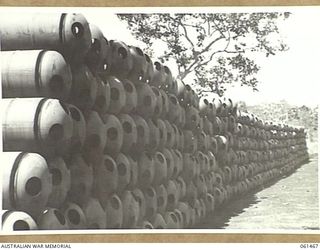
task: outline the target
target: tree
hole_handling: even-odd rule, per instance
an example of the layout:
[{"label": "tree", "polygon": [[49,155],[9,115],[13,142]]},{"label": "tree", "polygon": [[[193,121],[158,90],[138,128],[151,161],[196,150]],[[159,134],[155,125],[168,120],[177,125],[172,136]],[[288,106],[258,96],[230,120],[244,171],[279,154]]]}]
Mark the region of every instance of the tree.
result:
[{"label": "tree", "polygon": [[278,52],[288,50],[288,46],[284,43],[278,28],[278,23],[283,20],[287,19],[291,14],[287,12],[282,13],[273,12],[269,13],[217,13],[195,14],[117,14],[120,19],[126,21],[131,32],[137,39],[146,43],[147,47],[151,49],[156,40],[164,42],[167,48],[159,58],[163,63],[170,59],[174,59],[180,79],[196,86],[196,90],[201,94],[208,92],[214,92],[222,95],[229,85],[239,84],[242,86],[250,86],[254,91],[258,91],[257,86],[258,82],[256,75],[260,68],[254,59],[258,53],[262,54],[267,57],[275,54]]}]

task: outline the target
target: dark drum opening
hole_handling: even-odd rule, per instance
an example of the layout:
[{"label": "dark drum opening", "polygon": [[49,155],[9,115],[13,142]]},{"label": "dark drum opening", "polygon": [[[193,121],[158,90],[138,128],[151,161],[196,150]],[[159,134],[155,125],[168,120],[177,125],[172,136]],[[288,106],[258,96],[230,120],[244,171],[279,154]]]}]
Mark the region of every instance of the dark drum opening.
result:
[{"label": "dark drum opening", "polygon": [[52,184],[55,186],[60,185],[62,181],[62,174],[60,170],[56,168],[55,168],[50,171],[52,175]]},{"label": "dark drum opening", "polygon": [[127,172],[127,168],[125,164],[121,163],[118,165],[118,171],[119,175],[124,176]]},{"label": "dark drum opening", "polygon": [[63,78],[59,75],[53,75],[49,82],[49,88],[50,88],[52,92],[57,93],[59,93],[63,91],[64,83]]},{"label": "dark drum opening", "polygon": [[159,197],[157,203],[158,201],[158,206],[163,206],[164,202],[164,198],[162,197],[163,196]]},{"label": "dark drum opening", "polygon": [[146,96],[143,98],[143,102],[144,106],[150,106],[152,102],[151,97],[150,96]]},{"label": "dark drum opening", "polygon": [[111,88],[111,93],[110,94],[111,98],[113,101],[117,101],[119,99],[120,95],[120,93],[118,89],[116,88]]},{"label": "dark drum opening", "polygon": [[67,214],[69,220],[72,224],[77,225],[80,223],[80,215],[78,211],[74,209],[70,209]]},{"label": "dark drum opening", "polygon": [[119,49],[118,47],[118,55],[123,59],[125,59],[128,55],[127,51],[124,47],[120,47]]},{"label": "dark drum opening", "polygon": [[170,74],[170,69],[166,66],[164,66],[164,71],[167,73],[165,74]]},{"label": "dark drum opening", "polygon": [[157,153],[157,159],[158,159],[160,163],[164,163],[165,160],[164,159],[163,155],[159,153]]},{"label": "dark drum opening", "polygon": [[42,184],[40,178],[36,177],[31,177],[27,182],[25,186],[25,189],[28,194],[32,196],[35,196],[40,193],[42,186]]},{"label": "dark drum opening", "polygon": [[150,63],[151,61],[150,57],[146,54],[144,54],[147,62]]},{"label": "dark drum opening", "polygon": [[108,129],[107,133],[108,139],[112,140],[116,140],[118,136],[118,130],[114,127],[112,127]]},{"label": "dark drum opening", "polygon": [[144,54],[140,48],[139,47],[135,47],[136,51],[137,51],[138,55],[143,56],[144,56]]},{"label": "dark drum opening", "polygon": [[177,101],[176,97],[172,96],[170,96],[170,101],[175,105],[177,105]]},{"label": "dark drum opening", "polygon": [[175,199],[174,195],[173,194],[169,194],[168,197],[168,203],[172,203],[170,204],[174,203]]},{"label": "dark drum opening", "polygon": [[18,221],[14,222],[13,226],[13,230],[15,231],[26,230],[30,230],[30,228],[27,222],[26,222],[22,220],[16,220]]},{"label": "dark drum opening", "polygon": [[160,71],[161,69],[161,64],[159,62],[155,62],[154,64],[157,71]]},{"label": "dark drum opening", "polygon": [[137,133],[139,137],[144,137],[144,128],[143,127],[139,125],[138,127],[137,125]]},{"label": "dark drum opening", "polygon": [[126,121],[126,122],[123,123],[122,126],[125,133],[132,133],[132,127],[130,123]]},{"label": "dark drum opening", "polygon": [[76,38],[81,38],[83,36],[84,32],[84,28],[82,24],[78,22],[76,22],[72,24],[71,29],[71,30],[73,34]]},{"label": "dark drum opening", "polygon": [[114,171],[114,167],[115,167],[113,162],[109,159],[105,159],[104,162],[105,168],[106,166],[107,171],[112,172]]},{"label": "dark drum opening", "polygon": [[118,198],[116,197],[112,197],[111,200],[111,204],[112,208],[115,208],[113,209],[118,210],[120,208],[120,204]]},{"label": "dark drum opening", "polygon": [[60,124],[55,124],[53,125],[52,125],[49,131],[49,136],[52,140],[57,141],[63,138],[64,134],[64,130],[62,125]]},{"label": "dark drum opening", "polygon": [[75,108],[74,107],[70,107],[69,109],[71,114],[71,116],[74,120],[79,121],[81,120],[81,116],[79,111]]},{"label": "dark drum opening", "polygon": [[60,224],[65,225],[66,221],[62,213],[59,211],[55,209],[54,212],[55,215]]},{"label": "dark drum opening", "polygon": [[133,91],[133,86],[127,81],[122,82],[124,83],[124,88],[126,91],[127,92],[132,93]]}]

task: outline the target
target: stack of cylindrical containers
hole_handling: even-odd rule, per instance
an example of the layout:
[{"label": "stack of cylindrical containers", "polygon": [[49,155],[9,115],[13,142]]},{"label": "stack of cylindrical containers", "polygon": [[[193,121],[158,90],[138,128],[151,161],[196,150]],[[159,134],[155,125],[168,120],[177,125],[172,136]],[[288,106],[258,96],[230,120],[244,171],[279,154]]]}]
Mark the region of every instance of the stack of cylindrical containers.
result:
[{"label": "stack of cylindrical containers", "polygon": [[308,158],[304,130],[264,123],[252,115],[239,112],[231,100],[216,98],[210,102],[205,98],[199,99],[190,86],[173,77],[169,68],[158,62],[154,62],[140,49],[120,41],[107,40],[97,26],[88,23],[81,14],[25,13],[19,17],[11,18],[5,15],[0,16],[2,93],[1,108],[4,152],[0,156],[3,173],[3,230],[45,229],[49,230],[67,229],[142,228],[192,228],[218,207],[227,205],[227,201],[288,172],[299,166]]}]

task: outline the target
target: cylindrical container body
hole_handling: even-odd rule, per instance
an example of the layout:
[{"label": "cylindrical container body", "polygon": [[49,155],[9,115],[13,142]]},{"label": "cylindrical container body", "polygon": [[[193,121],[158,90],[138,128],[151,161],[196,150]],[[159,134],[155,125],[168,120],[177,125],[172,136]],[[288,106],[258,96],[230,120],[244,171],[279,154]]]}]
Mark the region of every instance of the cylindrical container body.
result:
[{"label": "cylindrical container body", "polygon": [[117,117],[113,115],[106,114],[102,116],[102,119],[105,124],[106,141],[106,145],[103,151],[107,154],[116,155],[120,152],[123,142],[123,132],[122,125],[118,118]]},{"label": "cylindrical container body", "polygon": [[82,63],[85,56],[90,46],[91,38],[91,34],[88,23],[84,16],[82,14],[66,13],[46,13],[42,12],[32,13],[23,13],[23,15],[16,15],[14,19],[10,12],[1,14],[0,21],[1,49],[4,50],[20,50],[47,49],[56,50],[63,54],[71,63]]},{"label": "cylindrical container body", "polygon": [[137,115],[133,115],[132,118],[133,118],[137,128],[137,142],[134,148],[133,149],[133,153],[135,153],[143,151],[149,143],[150,139],[150,130],[148,124],[142,117]]},{"label": "cylindrical container body", "polygon": [[156,87],[153,86],[151,87],[153,92],[154,92],[156,99],[155,107],[154,110],[153,117],[161,117],[163,113],[162,111],[162,107],[163,101],[162,96],[160,90]]},{"label": "cylindrical container body", "polygon": [[156,186],[162,184],[166,182],[167,178],[167,164],[165,156],[160,152],[156,152],[154,156],[154,162],[155,170],[154,183]]},{"label": "cylindrical container body", "polygon": [[131,174],[131,167],[130,162],[128,159],[124,154],[120,153],[119,153],[117,157],[115,159],[117,165],[118,173],[118,185],[117,189],[118,193],[120,193],[126,189],[130,182]]},{"label": "cylindrical container body", "polygon": [[155,192],[156,190],[157,200],[158,213],[163,214],[165,213],[167,205],[167,195],[168,197],[167,191],[164,185],[159,185],[161,186],[156,187]]},{"label": "cylindrical container body", "polygon": [[76,154],[74,155],[73,155],[69,163],[69,167],[71,174],[71,187],[69,193],[69,197],[68,195],[69,200],[79,203],[83,202],[90,197],[92,191],[93,185],[93,170],[92,166],[87,163],[80,154]]},{"label": "cylindrical container body", "polygon": [[113,76],[109,76],[107,80],[110,86],[110,103],[109,107],[108,112],[114,114],[119,114],[122,110],[124,107],[126,103],[126,94],[123,83],[117,78]]},{"label": "cylindrical container body", "polygon": [[147,66],[145,75],[143,79],[142,78],[142,82],[145,82],[149,84],[151,81],[153,77],[154,72],[154,68],[152,60],[150,58],[147,54],[144,54],[146,60]]},{"label": "cylindrical container body", "polygon": [[72,73],[72,85],[69,97],[69,102],[75,105],[82,110],[89,110],[92,108],[96,101],[98,86],[97,80],[87,66],[83,64],[84,65],[79,65],[71,67]]},{"label": "cylindrical container body", "polygon": [[18,98],[16,99],[2,99],[0,102],[0,108],[2,115],[3,150],[8,151],[24,151],[39,152],[48,155],[60,155],[66,152],[70,146],[73,129],[73,123],[66,106],[58,100],[54,99],[32,98]]},{"label": "cylindrical container body", "polygon": [[163,149],[166,145],[167,139],[167,129],[166,125],[164,121],[160,119],[155,120],[156,122],[156,126],[158,127],[159,131],[159,143],[158,147],[159,149]]},{"label": "cylindrical container body", "polygon": [[96,111],[89,111],[86,117],[86,137],[83,149],[83,153],[86,159],[90,162],[95,164],[99,162],[105,147],[107,138],[106,139],[105,132],[105,125]]},{"label": "cylindrical container body", "polygon": [[140,187],[147,187],[151,185],[154,179],[155,173],[154,159],[153,158],[150,154],[151,153],[143,152],[142,152],[139,157],[138,160],[138,182]]},{"label": "cylindrical container body", "polygon": [[99,27],[89,22],[89,26],[91,34],[91,43],[90,48],[86,55],[85,61],[88,66],[91,70],[93,72],[101,73],[102,74],[109,70],[110,64],[106,61],[107,55],[109,52],[110,54],[109,47],[109,43],[103,34]]},{"label": "cylindrical container body", "polygon": [[163,65],[159,62],[157,61],[155,62],[154,63],[154,70],[153,77],[151,81],[151,85],[152,85],[159,88],[160,87],[165,84],[166,76]]},{"label": "cylindrical container body", "polygon": [[15,211],[3,210],[1,211],[2,217],[2,231],[5,232],[11,231],[28,230],[37,230],[38,228],[37,224],[36,223],[32,217],[28,214],[24,212],[20,211]]},{"label": "cylindrical container body", "polygon": [[34,216],[38,215],[45,206],[47,202],[52,189],[51,175],[45,159],[38,154],[33,153],[13,152],[4,152],[0,154],[0,160],[2,167],[2,189],[3,209],[25,211]]},{"label": "cylindrical container body", "polygon": [[130,80],[126,79],[122,80],[123,85],[126,96],[126,100],[125,104],[122,109],[122,112],[125,113],[131,113],[136,110],[138,100],[136,87],[134,85]]},{"label": "cylindrical container body", "polygon": [[87,229],[105,229],[107,220],[106,217],[106,213],[99,201],[95,198],[90,197],[90,198],[85,201],[85,202],[81,204],[81,207],[83,211],[86,218],[87,224]]},{"label": "cylindrical container body", "polygon": [[166,229],[167,227],[167,226],[166,222],[161,214],[157,213],[154,217],[153,222],[152,220],[152,224],[154,228],[155,229]]},{"label": "cylindrical container body", "polygon": [[180,228],[178,226],[178,219],[175,213],[173,212],[166,212],[165,215],[164,220],[165,218],[166,224],[168,229],[176,229]]},{"label": "cylindrical container body", "polygon": [[86,229],[87,227],[87,223],[85,215],[83,211],[80,206],[75,203],[69,202],[67,202],[62,208],[63,213],[69,227],[69,229]]},{"label": "cylindrical container body", "polygon": [[138,221],[139,217],[139,204],[138,202],[133,195],[131,191],[126,190],[123,194],[122,196],[123,212],[123,224],[122,228],[136,228],[137,226]]},{"label": "cylindrical container body", "polygon": [[138,100],[137,104],[136,113],[140,115],[145,118],[149,118],[153,116],[156,105],[156,97],[152,89],[148,84],[144,83],[136,87]]},{"label": "cylindrical container body", "polygon": [[103,157],[103,161],[99,164],[94,166],[94,191],[96,195],[101,201],[105,201],[109,196],[117,190],[118,184],[118,169],[116,163],[112,157],[108,155],[104,155]]},{"label": "cylindrical container body", "polygon": [[132,192],[132,194],[138,203],[139,205],[139,215],[137,223],[138,227],[142,227],[143,229],[143,226],[142,226],[146,211],[146,203],[144,195],[141,189],[135,188]]},{"label": "cylindrical container body", "polygon": [[66,198],[71,186],[71,177],[70,170],[68,169],[66,164],[62,157],[58,157],[51,159],[47,160],[49,170],[52,176],[52,191],[49,197],[47,204],[50,207],[54,207],[56,208],[61,207]]},{"label": "cylindrical container body", "polygon": [[129,73],[128,78],[129,79],[136,83],[140,82],[141,81],[146,78],[146,74],[148,65],[146,59],[146,58],[142,50],[138,47],[130,46],[129,49],[129,51],[131,55],[133,63],[132,68]]},{"label": "cylindrical container body", "polygon": [[167,166],[167,177],[169,180],[173,176],[175,165],[174,159],[171,151],[165,148],[165,149],[162,150],[162,154],[163,154],[166,160]]},{"label": "cylindrical container body", "polygon": [[68,230],[69,228],[68,224],[64,215],[62,212],[55,208],[46,208],[37,219],[38,226],[40,230]]},{"label": "cylindrical container body", "polygon": [[155,121],[151,119],[146,120],[146,121],[148,124],[150,132],[150,137],[149,144],[147,146],[147,150],[150,151],[154,151],[158,149],[160,141],[160,131],[158,126],[157,125],[156,121]]},{"label": "cylindrical container body", "polygon": [[49,97],[64,100],[68,97],[72,82],[72,78],[70,66],[66,62],[62,55],[55,51],[37,50],[28,50],[26,51],[3,51],[0,58],[1,62],[2,96],[6,98],[21,97]]},{"label": "cylindrical container body", "polygon": [[121,200],[118,196],[114,194],[108,199],[106,203],[103,204],[104,208],[106,212],[107,218],[107,228],[112,229],[117,229],[122,227],[123,221],[123,208]]},{"label": "cylindrical container body", "polygon": [[107,81],[103,81],[100,77],[96,77],[97,87],[97,94],[95,100],[95,102],[92,108],[94,110],[100,114],[104,114],[108,111],[110,104],[110,98],[111,92],[109,83]]},{"label": "cylindrical container body", "polygon": [[157,203],[157,196],[155,191],[154,188],[150,187],[147,188],[143,190],[143,191],[145,199],[146,207],[146,213],[145,215],[147,219],[150,219],[154,217],[157,211],[158,204]]},{"label": "cylindrical container body", "polygon": [[179,195],[178,190],[175,183],[171,180],[169,180],[166,186],[167,190],[168,197],[167,206],[167,211],[173,211],[177,206],[179,199]]},{"label": "cylindrical container body", "polygon": [[136,146],[137,140],[137,128],[135,123],[131,116],[127,114],[120,114],[119,113],[118,118],[122,125],[123,135],[123,141],[121,149],[122,152],[128,153]]},{"label": "cylindrical container body", "polygon": [[175,143],[175,133],[173,127],[168,120],[164,120],[165,125],[166,127],[167,137],[166,144],[165,146],[170,149],[173,148],[173,147]]},{"label": "cylindrical container body", "polygon": [[139,170],[138,161],[137,157],[134,156],[132,157],[128,155],[127,156],[127,157],[130,163],[130,172],[131,170],[130,177],[130,182],[128,186],[128,189],[132,189],[131,190],[137,187]]},{"label": "cylindrical container body", "polygon": [[75,106],[71,104],[67,104],[73,123],[73,131],[71,139],[70,148],[70,153],[76,153],[81,151],[82,147],[84,144],[86,136],[86,122],[83,113]]},{"label": "cylindrical container body", "polygon": [[161,107],[162,109],[161,116],[164,120],[166,118],[169,111],[169,99],[167,93],[162,89],[158,90],[160,91],[162,102]]},{"label": "cylindrical container body", "polygon": [[111,47],[111,51],[112,55],[111,60],[111,74],[115,75],[121,78],[121,79],[125,79],[132,69],[133,67],[133,59],[128,46],[123,42],[122,41],[110,40],[109,42]]}]

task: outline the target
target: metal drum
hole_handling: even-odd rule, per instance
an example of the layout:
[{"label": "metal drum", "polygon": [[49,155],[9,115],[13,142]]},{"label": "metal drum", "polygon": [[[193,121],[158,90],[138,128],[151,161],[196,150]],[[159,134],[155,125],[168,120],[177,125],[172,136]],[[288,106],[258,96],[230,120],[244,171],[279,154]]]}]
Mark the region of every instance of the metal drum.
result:
[{"label": "metal drum", "polygon": [[72,118],[70,117],[68,108],[63,103],[56,99],[34,98],[19,98],[15,99],[4,99],[0,100],[0,108],[2,116],[3,149],[6,151],[24,151],[39,152],[50,155],[60,155],[68,151],[71,141],[73,126]]},{"label": "metal drum", "polygon": [[86,218],[87,224],[87,229],[105,229],[107,220],[106,217],[106,213],[100,203],[96,198],[91,197],[81,204],[81,207],[83,211]]},{"label": "metal drum", "polygon": [[107,81],[110,86],[110,103],[109,107],[108,112],[114,114],[119,114],[125,106],[126,104],[126,94],[123,83],[118,78],[111,76],[107,79]]},{"label": "metal drum", "polygon": [[133,67],[133,59],[128,46],[123,42],[121,41],[111,40],[109,41],[111,48],[111,55],[112,53],[111,60],[111,74],[112,74],[122,79],[125,79],[132,69]]},{"label": "metal drum", "polygon": [[69,227],[69,229],[85,229],[87,228],[87,224],[86,217],[83,211],[80,206],[75,203],[69,202],[67,202],[62,208],[63,213]]},{"label": "metal drum", "polygon": [[62,55],[55,51],[37,50],[29,50],[25,51],[5,51],[1,52],[1,69],[2,91],[2,96],[6,98],[19,97],[49,97],[64,100],[68,97],[72,82],[72,78],[70,66],[66,62]]},{"label": "metal drum", "polygon": [[106,143],[104,150],[104,152],[108,154],[115,155],[119,153],[123,143],[123,132],[122,125],[118,118],[117,117],[113,115],[106,114],[102,116],[102,119],[105,125]]},{"label": "metal drum", "polygon": [[110,98],[111,92],[109,83],[107,81],[103,81],[101,78],[97,77],[96,76],[97,84],[97,95],[95,99],[95,102],[92,109],[99,113],[100,114],[104,114],[108,111],[110,104]]},{"label": "metal drum", "polygon": [[98,86],[97,80],[94,76],[90,70],[86,65],[82,64],[77,66],[72,67],[72,85],[69,98],[70,103],[75,105],[82,110],[89,110],[92,108],[96,101]]},{"label": "metal drum", "polygon": [[39,227],[40,230],[65,230],[69,229],[69,227],[65,217],[63,213],[61,213],[58,209],[54,208],[46,208],[41,214],[38,218],[37,220]]},{"label": "metal drum", "polygon": [[71,176],[70,171],[62,157],[56,157],[55,158],[47,160],[49,170],[52,176],[52,191],[49,197],[47,204],[50,207],[57,207],[55,208],[61,207],[61,206],[66,199],[66,198],[71,186]]},{"label": "metal drum", "polygon": [[55,13],[51,12],[45,13],[41,12],[33,13],[26,12],[21,15],[17,15],[13,19],[11,13],[7,12],[2,14],[0,18],[0,25],[1,47],[2,50],[20,50],[47,49],[56,50],[63,54],[71,63],[82,63],[85,56],[90,47],[91,38],[91,34],[87,20],[85,18],[82,14],[66,13]]},{"label": "metal drum", "polygon": [[104,205],[104,208],[106,212],[107,218],[107,228],[112,229],[117,229],[122,228],[123,222],[123,208],[121,199],[115,194],[111,196]]},{"label": "metal drum", "polygon": [[107,40],[104,36],[101,30],[95,25],[89,22],[89,26],[91,34],[91,43],[90,48],[86,55],[85,61],[88,66],[91,70],[93,72],[101,73],[103,74],[108,71],[110,67],[110,63],[107,59],[108,57],[108,53],[110,53],[109,44]]},{"label": "metal drum", "polygon": [[136,228],[137,226],[138,221],[139,217],[139,204],[137,200],[135,198],[132,192],[127,190],[123,193],[122,197],[123,213],[123,223],[122,228]]},{"label": "metal drum", "polygon": [[122,126],[123,134],[123,141],[121,149],[122,152],[129,153],[135,146],[136,148],[137,138],[137,128],[136,124],[131,116],[127,114],[120,114],[119,113],[118,118]]},{"label": "metal drum", "polygon": [[122,81],[124,88],[124,89],[126,96],[126,100],[125,104],[122,109],[123,114],[124,113],[129,113],[127,114],[134,112],[137,106],[137,101],[138,103],[137,96],[137,92],[136,88],[132,82],[126,79],[122,80]]},{"label": "metal drum", "polygon": [[3,209],[12,210],[19,210],[24,211],[36,217],[46,205],[50,194],[52,190],[52,186],[51,175],[45,159],[41,155],[33,153],[13,152],[4,152],[0,154],[0,160],[2,167],[2,189]]},{"label": "metal drum", "polygon": [[2,210],[2,231],[5,232],[11,231],[32,230],[37,230],[38,228],[37,224],[36,223],[32,217],[28,214],[24,212],[20,211],[16,211]]}]

